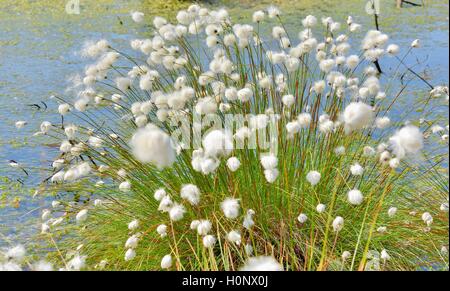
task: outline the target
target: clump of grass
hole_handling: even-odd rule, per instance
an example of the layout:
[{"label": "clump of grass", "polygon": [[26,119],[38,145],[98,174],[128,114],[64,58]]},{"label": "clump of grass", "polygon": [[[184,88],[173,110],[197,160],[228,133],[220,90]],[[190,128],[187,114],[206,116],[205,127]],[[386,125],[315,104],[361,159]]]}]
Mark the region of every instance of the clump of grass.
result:
[{"label": "clump of grass", "polygon": [[[369,31],[361,44],[351,42],[347,33],[356,35],[361,28],[350,16],[345,25],[325,17],[320,25],[314,16],[303,19],[304,30],[299,33],[285,31],[280,10],[274,7],[254,13],[252,25],[234,24],[225,9],[214,11],[194,5],[177,14],[178,24],[171,24],[161,17],[154,18],[153,38],[131,41],[133,52],[123,52],[104,40],[88,45],[83,52],[90,57],[99,57],[95,64],[87,67],[78,96],[73,102],[59,96],[62,123],[41,128],[42,134],[61,142],[61,152],[48,179],[41,184],[41,191],[59,191],[61,196],[44,220],[42,238],[48,240],[53,250],[49,255],[54,264],[64,269],[102,269],[145,270],[149,269],[204,270],[271,269],[298,270],[407,270],[437,266],[447,270],[448,215],[448,186],[446,164],[447,129],[431,130],[434,122],[410,115],[411,110],[396,107],[406,90],[401,84],[412,82],[402,73],[407,58],[419,45],[417,41],[403,53],[381,32]],[[448,88],[434,87],[420,106],[425,117],[434,105],[448,101]],[[373,64],[386,56],[399,62],[384,80]],[[260,31],[268,25],[273,26],[271,36],[260,35]],[[133,14],[136,22],[146,21],[142,14]],[[235,128],[227,127],[231,115]],[[244,116],[242,124],[236,117]]]}]

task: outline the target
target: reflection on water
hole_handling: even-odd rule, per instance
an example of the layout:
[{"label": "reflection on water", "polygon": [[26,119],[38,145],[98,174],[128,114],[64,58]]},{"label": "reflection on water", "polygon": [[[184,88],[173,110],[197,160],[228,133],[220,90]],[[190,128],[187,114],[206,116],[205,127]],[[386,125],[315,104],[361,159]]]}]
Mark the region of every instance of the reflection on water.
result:
[{"label": "reflection on water", "polygon": [[[40,1],[24,0],[1,0],[0,6],[0,176],[7,176],[14,180],[22,178],[27,185],[35,184],[46,175],[45,171],[30,168],[40,165],[50,165],[55,150],[52,146],[44,147],[30,137],[38,128],[40,121],[47,120],[58,122],[50,96],[64,92],[68,79],[76,72],[80,71],[84,66],[76,52],[86,40],[104,38],[123,44],[138,36],[145,37],[148,33],[148,27],[134,25],[129,18],[129,12],[133,10],[143,11],[147,16],[148,24],[151,20],[151,15],[164,15],[173,19],[175,10],[189,5],[189,1],[148,1],[80,0],[81,10],[79,15],[69,15],[65,13],[64,1],[44,0]],[[412,39],[420,38],[424,46],[417,54],[417,58],[428,63],[423,68],[435,83],[448,83],[448,0],[429,0],[426,8],[418,7],[396,9],[394,1],[383,1],[384,5],[381,9],[381,29],[388,33],[395,42],[404,47],[408,46]],[[250,21],[252,12],[257,9],[273,4],[280,6],[284,14],[284,20],[291,31],[299,30],[301,19],[308,14],[319,16],[331,16],[342,21],[350,14],[367,27],[373,27],[373,19],[365,14],[364,1],[359,0],[337,1],[333,0],[281,1],[224,0],[207,2],[214,7],[228,7],[234,21]],[[0,181],[0,247],[5,241],[4,236],[27,235],[28,224],[34,225],[29,218],[38,215],[44,206],[45,199],[21,199],[19,208],[12,207],[20,201],[14,197],[31,196],[24,191],[8,188],[4,180]],[[7,161],[13,159],[30,169],[30,177],[26,177],[23,172],[9,168]],[[15,130],[14,123],[18,120],[27,120],[29,125],[19,131]],[[45,102],[49,107],[45,112],[41,101]],[[35,103],[41,105],[41,111],[35,106],[28,106]]]}]

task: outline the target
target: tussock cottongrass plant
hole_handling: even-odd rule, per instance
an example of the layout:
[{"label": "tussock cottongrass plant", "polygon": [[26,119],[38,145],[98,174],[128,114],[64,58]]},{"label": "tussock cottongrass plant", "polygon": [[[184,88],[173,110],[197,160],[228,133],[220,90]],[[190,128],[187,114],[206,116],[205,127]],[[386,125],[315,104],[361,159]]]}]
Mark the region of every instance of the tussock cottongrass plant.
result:
[{"label": "tussock cottongrass plant", "polygon": [[[50,254],[54,264],[64,270],[95,269],[242,270],[403,270],[436,264],[448,269],[448,257],[441,251],[448,246],[448,184],[444,173],[438,171],[446,155],[446,128],[432,132],[428,105],[448,102],[448,88],[434,86],[425,103],[419,100],[425,120],[416,120],[395,104],[407,91],[394,84],[400,78],[406,57],[419,46],[416,40],[407,51],[391,43],[386,34],[371,30],[359,42],[361,27],[351,16],[344,25],[329,18],[304,17],[300,32],[285,30],[281,13],[275,6],[254,13],[251,24],[233,23],[226,9],[212,10],[192,4],[187,10],[179,11],[173,23],[161,17],[154,18],[152,38],[131,40],[131,52],[124,53],[103,39],[84,47],[84,55],[97,60],[85,69],[84,87],[73,101],[58,97],[62,124],[42,124],[45,136],[59,141],[61,154],[54,160],[52,173],[41,186],[40,191],[57,191],[63,196],[43,216],[43,238],[49,240],[55,251]],[[399,62],[385,83],[373,63],[387,56]],[[143,14],[133,11],[132,18],[138,24],[147,20]],[[271,35],[261,35],[263,27],[271,27]],[[426,151],[433,144],[444,151]],[[76,202],[70,201],[70,193],[76,193]]]}]

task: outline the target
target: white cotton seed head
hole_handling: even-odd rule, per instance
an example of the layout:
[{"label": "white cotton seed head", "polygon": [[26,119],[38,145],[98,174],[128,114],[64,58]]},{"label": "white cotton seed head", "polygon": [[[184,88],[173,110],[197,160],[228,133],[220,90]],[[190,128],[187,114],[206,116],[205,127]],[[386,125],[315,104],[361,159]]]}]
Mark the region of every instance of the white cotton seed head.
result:
[{"label": "white cotton seed head", "polygon": [[390,122],[390,121],[389,117],[385,117],[380,117],[376,118],[375,123],[377,128],[382,129],[383,129],[389,126]]},{"label": "white cotton seed head", "polygon": [[150,163],[154,165],[159,169],[162,169],[166,167],[170,167],[174,162],[176,158],[176,153],[172,143],[171,137],[165,132],[153,125],[149,124],[144,128],[138,129],[131,139],[130,144],[133,154],[136,158],[138,160],[143,163]]},{"label": "white cotton seed head", "polygon": [[351,257],[352,256],[350,252],[348,251],[344,251],[341,256],[343,261],[345,261]]},{"label": "white cotton seed head", "polygon": [[346,63],[347,67],[351,69],[352,69],[356,68],[360,61],[359,57],[356,55],[352,55],[348,57],[347,56]]},{"label": "white cotton seed head", "polygon": [[223,156],[228,156],[231,152],[233,148],[233,143],[231,135],[230,135],[225,132],[221,130],[213,130],[208,133],[204,138],[202,142],[203,147],[205,151],[205,156],[209,157],[213,157],[215,158]]},{"label": "white cotton seed head", "polygon": [[335,66],[336,65],[335,60],[331,59],[324,59],[326,60],[321,60],[319,63],[319,68],[326,73],[329,73]]},{"label": "white cotton seed head", "polygon": [[[380,91],[380,83],[379,79],[375,76],[371,76],[367,78],[367,79],[364,83],[364,87],[367,88],[368,94],[368,96],[376,96]],[[367,97],[366,95],[365,97]]]},{"label": "white cotton seed head", "polygon": [[124,92],[128,91],[131,87],[132,83],[132,80],[129,78],[123,77],[119,77],[115,79],[115,82],[117,87],[120,91]]},{"label": "white cotton seed head", "polygon": [[211,222],[208,220],[200,220],[197,226],[197,231],[198,235],[204,236],[208,234],[211,230],[212,226]]},{"label": "white cotton seed head", "polygon": [[227,166],[231,172],[233,172],[237,171],[241,164],[238,158],[234,157],[232,157],[227,160]]},{"label": "white cotton seed head", "polygon": [[398,54],[400,50],[399,46],[395,44],[393,44],[389,45],[386,49],[387,53],[390,55],[394,56]]},{"label": "white cotton seed head", "polygon": [[428,212],[424,212],[422,215],[422,220],[428,225],[426,226],[430,226],[432,224],[433,220],[433,219],[432,215]]},{"label": "white cotton seed head", "polygon": [[41,226],[41,234],[46,234],[50,232],[50,227],[47,223],[43,223]]},{"label": "white cotton seed head", "polygon": [[226,97],[228,101],[234,101],[238,99],[238,92],[236,88],[234,87],[230,87],[225,90],[225,97]]},{"label": "white cotton seed head", "polygon": [[390,138],[390,143],[393,149],[393,152],[397,158],[401,159],[409,154],[417,154],[423,147],[423,135],[420,131],[418,127],[409,125],[401,129]]},{"label": "white cotton seed head", "polygon": [[153,24],[155,27],[155,28],[159,29],[165,25],[167,24],[167,20],[165,18],[158,16],[156,16],[153,20]]},{"label": "white cotton seed head", "polygon": [[124,259],[125,261],[129,261],[133,260],[136,256],[136,253],[134,249],[128,249],[125,254]]},{"label": "white cotton seed head", "polygon": [[133,21],[137,23],[139,23],[143,21],[144,19],[144,13],[136,11],[137,12],[132,12],[131,15]]},{"label": "white cotton seed head", "polygon": [[308,218],[306,214],[302,213],[297,217],[297,220],[302,224],[306,222]]},{"label": "white cotton seed head", "polygon": [[78,130],[77,126],[73,125],[67,125],[64,129],[64,133],[66,134],[67,138],[71,140],[75,138],[76,133]]},{"label": "white cotton seed head", "polygon": [[46,221],[50,219],[51,217],[51,211],[47,209],[44,209],[41,216],[41,220],[45,222]]},{"label": "white cotton seed head", "polygon": [[343,115],[343,120],[345,125],[345,129],[347,133],[355,130],[359,130],[364,128],[368,126],[372,123],[374,116],[373,108],[365,103],[359,102],[353,102],[348,105],[345,109]]},{"label": "white cotton seed head", "polygon": [[200,224],[200,220],[193,220],[190,225],[190,229],[193,230],[197,230],[198,225]]},{"label": "white cotton seed head", "polygon": [[179,23],[183,25],[189,25],[192,19],[192,14],[185,10],[180,10],[177,15],[176,18]]},{"label": "white cotton seed head", "polygon": [[332,224],[334,232],[338,232],[342,230],[344,226],[344,219],[342,217],[338,216],[333,220]]},{"label": "white cotton seed head", "polygon": [[82,209],[84,210],[79,211],[76,216],[76,222],[78,223],[82,223],[86,221],[88,217],[88,210],[86,209]]},{"label": "white cotton seed head", "polygon": [[53,183],[60,183],[64,181],[65,172],[64,171],[60,171],[56,173],[52,176],[51,181]]},{"label": "white cotton seed head", "polygon": [[279,26],[274,26],[272,29],[272,37],[275,39],[279,39],[287,34],[286,33],[286,32],[283,27]]},{"label": "white cotton seed head", "polygon": [[382,100],[386,99],[387,96],[385,92],[378,92],[376,96],[374,97],[378,100]]},{"label": "white cotton seed head", "polygon": [[220,165],[220,161],[218,159],[214,158],[203,158],[205,159],[200,159],[200,168],[201,172],[205,175],[208,175],[214,173],[219,166]]},{"label": "white cotton seed head", "polygon": [[312,90],[318,94],[322,94],[324,91],[326,86],[326,82],[324,80],[320,80],[320,81],[315,82],[312,88]]},{"label": "white cotton seed head", "polygon": [[282,101],[284,105],[288,108],[292,107],[294,105],[295,101],[295,97],[292,95],[285,95],[282,97]]},{"label": "white cotton seed head", "polygon": [[192,184],[188,184],[183,186],[180,193],[182,198],[186,200],[191,204],[193,205],[197,205],[200,201],[200,191],[197,186]]},{"label": "white cotton seed head", "polygon": [[23,245],[17,245],[7,250],[7,251],[5,254],[6,259],[14,260],[17,262],[21,262],[24,258],[26,254],[26,251]]},{"label": "white cotton seed head", "polygon": [[257,22],[256,23],[260,22],[264,19],[265,15],[264,11],[258,10],[260,11],[255,11],[253,14],[252,18],[253,22]]},{"label": "white cotton seed head", "polygon": [[221,208],[225,216],[226,217],[230,219],[234,219],[238,217],[239,215],[239,210],[240,208],[238,199],[230,198],[226,198],[221,204]]},{"label": "white cotton seed head", "polygon": [[295,134],[301,131],[301,127],[298,121],[294,121],[286,124],[286,129],[289,134]]},{"label": "white cotton seed head", "polygon": [[326,209],[326,205],[324,204],[318,204],[316,207],[316,211],[319,213],[323,213]]},{"label": "white cotton seed head", "polygon": [[223,41],[225,46],[229,47],[230,46],[234,45],[236,42],[236,36],[233,34],[228,34],[224,36],[224,40]]},{"label": "white cotton seed head", "polygon": [[138,245],[139,241],[139,237],[136,235],[132,235],[132,236],[128,238],[125,244],[125,248],[130,249],[135,249]]},{"label": "white cotton seed head", "polygon": [[279,175],[279,173],[278,169],[274,169],[276,168],[272,169],[264,170],[264,174],[267,182],[270,183],[274,183]]},{"label": "white cotton seed head", "polygon": [[380,258],[384,260],[384,261],[389,260],[390,260],[391,257],[390,256],[386,250],[384,249],[383,249],[380,254]]},{"label": "white cotton seed head", "polygon": [[167,195],[166,191],[162,188],[158,189],[157,189],[154,194],[154,198],[155,200],[160,201]]},{"label": "white cotton seed head", "polygon": [[315,26],[317,23],[317,19],[316,17],[312,15],[307,15],[302,21],[302,25],[307,28],[311,28]]},{"label": "white cotton seed head", "polygon": [[321,174],[319,172],[315,171],[311,171],[307,174],[306,178],[309,183],[313,186],[317,185],[319,182],[321,178]]},{"label": "white cotton seed head", "polygon": [[411,47],[414,48],[419,48],[421,44],[420,45],[420,41],[419,39],[415,39],[411,44]]},{"label": "white cotton seed head", "polygon": [[257,130],[260,130],[265,128],[268,126],[270,119],[269,121],[269,116],[268,116],[265,114],[257,114],[259,115],[251,116],[250,119],[249,125],[250,123],[250,128]]},{"label": "white cotton seed head", "polygon": [[325,134],[327,134],[333,131],[337,125],[332,121],[330,120],[326,120],[322,122],[319,122],[319,131]]},{"label": "white cotton seed head", "polygon": [[123,192],[127,192],[131,189],[131,185],[129,181],[125,181],[119,184],[119,190]]},{"label": "white cotton seed head", "polygon": [[233,230],[227,234],[227,240],[238,245],[241,243],[241,235],[239,231]]},{"label": "white cotton seed head", "polygon": [[383,226],[381,226],[377,228],[377,232],[381,233],[385,233],[387,231],[387,227]]},{"label": "white cotton seed head", "polygon": [[213,48],[219,44],[219,40],[217,36],[213,35],[206,37],[206,44],[209,48]]},{"label": "white cotton seed head", "polygon": [[41,123],[40,128],[41,132],[44,133],[48,133],[52,126],[51,122],[45,121]]},{"label": "white cotton seed head", "polygon": [[277,17],[281,15],[281,12],[278,7],[272,5],[267,8],[267,11],[269,18],[273,18]]},{"label": "white cotton seed head", "polygon": [[169,212],[173,205],[173,202],[169,195],[165,195],[161,200],[159,205],[158,210],[162,212]]},{"label": "white cotton seed head", "polygon": [[186,211],[185,207],[183,205],[179,204],[175,204],[170,208],[169,213],[170,219],[173,221],[178,221],[182,219],[183,218]]},{"label": "white cotton seed head", "polygon": [[253,219],[253,215],[255,214],[255,211],[251,209],[250,208],[247,212],[247,213],[244,218],[243,224],[244,228],[249,229],[251,229],[254,225],[255,223]]},{"label": "white cotton seed head", "polygon": [[355,23],[351,23],[349,26],[349,31],[352,32],[356,32],[361,30],[362,26],[359,24]]},{"label": "white cotton seed head", "polygon": [[261,157],[261,164],[265,170],[268,170],[276,168],[278,164],[278,159],[275,155],[271,154],[267,155],[265,155]]},{"label": "white cotton seed head", "polygon": [[170,255],[166,255],[162,258],[161,263],[161,268],[163,269],[167,269],[171,268],[172,264],[172,256]]},{"label": "white cotton seed head", "polygon": [[99,207],[103,206],[104,203],[103,200],[99,199],[95,199],[94,201],[94,205],[95,207]]},{"label": "white cotton seed head", "polygon": [[392,158],[389,162],[389,166],[393,169],[395,169],[399,167],[400,165],[400,159],[396,158]]},{"label": "white cotton seed head", "polygon": [[212,235],[207,235],[203,237],[202,241],[205,248],[213,248],[216,243],[217,239]]},{"label": "white cotton seed head", "polygon": [[309,126],[311,122],[312,118],[310,113],[301,113],[298,117],[297,119],[300,125],[300,126],[304,128]]},{"label": "white cotton seed head", "polygon": [[161,237],[162,238],[166,236],[167,236],[167,226],[164,224],[162,224],[158,226],[156,230],[157,232]]},{"label": "white cotton seed head", "polygon": [[85,98],[81,98],[74,102],[74,108],[79,111],[82,112],[86,111],[87,107],[89,103],[89,100]]},{"label": "white cotton seed head", "polygon": [[356,163],[350,167],[350,172],[351,170],[352,175],[357,176],[361,176],[363,174],[364,170],[364,168],[358,163]]},{"label": "white cotton seed head", "polygon": [[388,210],[388,215],[390,218],[394,217],[397,212],[397,208],[395,207],[390,207]]},{"label": "white cotton seed head", "polygon": [[58,107],[58,111],[60,115],[66,115],[70,110],[70,105],[66,103],[62,104],[61,103]]},{"label": "white cotton seed head", "polygon": [[253,95],[253,93],[251,89],[249,88],[243,88],[237,92],[238,99],[242,102],[246,102],[250,100]]},{"label": "white cotton seed head", "polygon": [[131,221],[128,225],[128,229],[132,231],[135,231],[139,226],[139,221],[135,219],[136,220]]},{"label": "white cotton seed head", "polygon": [[354,190],[350,190],[347,195],[348,202],[353,205],[360,205],[363,201],[364,198],[362,192],[356,189],[352,189]]}]

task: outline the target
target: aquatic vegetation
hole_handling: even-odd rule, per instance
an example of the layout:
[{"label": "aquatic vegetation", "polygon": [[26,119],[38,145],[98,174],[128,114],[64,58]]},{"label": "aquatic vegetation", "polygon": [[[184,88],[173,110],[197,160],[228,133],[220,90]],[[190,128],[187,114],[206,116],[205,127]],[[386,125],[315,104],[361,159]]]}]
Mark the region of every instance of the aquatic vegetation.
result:
[{"label": "aquatic vegetation", "polygon": [[[395,116],[397,101],[405,90],[391,85],[401,79],[406,57],[419,47],[419,41],[414,40],[409,48],[398,48],[383,32],[363,29],[352,16],[341,24],[330,17],[319,19],[311,15],[303,18],[301,32],[286,31],[281,11],[274,6],[254,12],[251,24],[234,23],[225,9],[213,10],[193,5],[176,14],[177,23],[171,23],[163,17],[154,17],[152,38],[131,40],[132,52],[123,52],[105,39],[86,44],[81,55],[96,61],[87,67],[82,78],[83,87],[73,101],[58,95],[60,123],[43,122],[37,134],[59,144],[60,153],[53,162],[51,173],[40,186],[38,192],[58,191],[61,197],[42,212],[41,238],[54,248],[46,260],[35,263],[38,269],[80,270],[85,269],[253,270],[401,270],[439,264],[448,269],[448,190],[447,174],[440,171],[447,158],[448,129],[428,119],[408,120],[409,116]],[[448,87],[432,86],[424,103],[417,102],[426,117],[432,100],[448,107]],[[387,85],[382,82],[377,61],[386,57],[398,59],[398,67],[392,71]],[[11,257],[11,249],[5,252],[4,270],[20,268],[23,256]],[[145,15],[133,11],[129,18],[138,23],[145,22]],[[259,34],[263,25],[272,27],[270,36]],[[63,199],[76,192],[77,200]]]}]

